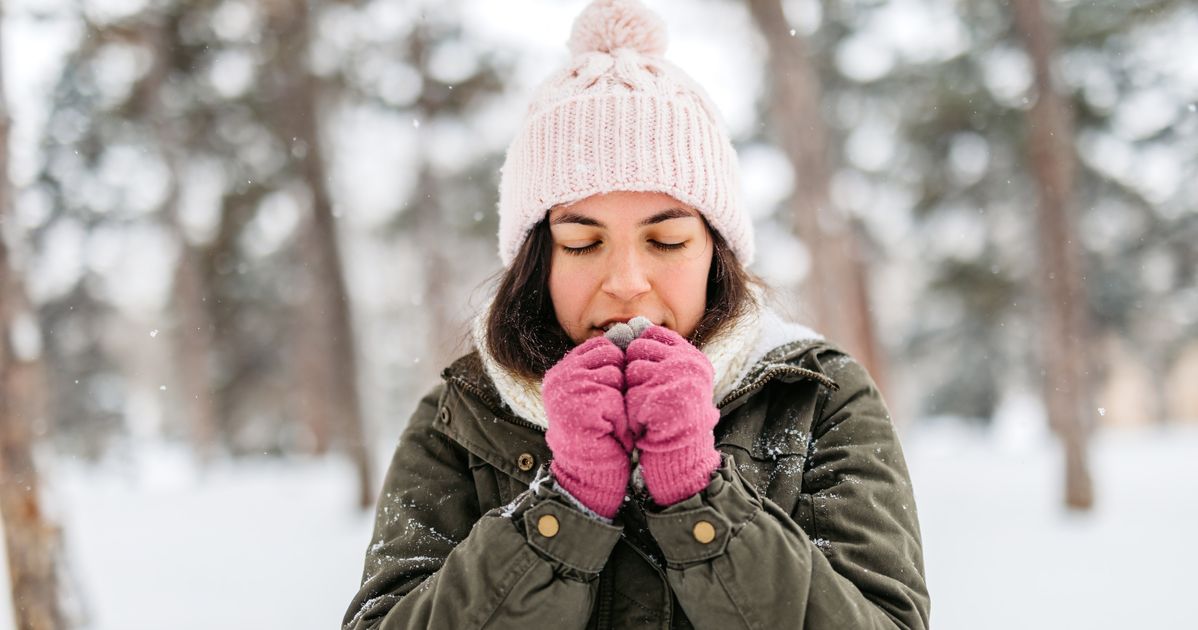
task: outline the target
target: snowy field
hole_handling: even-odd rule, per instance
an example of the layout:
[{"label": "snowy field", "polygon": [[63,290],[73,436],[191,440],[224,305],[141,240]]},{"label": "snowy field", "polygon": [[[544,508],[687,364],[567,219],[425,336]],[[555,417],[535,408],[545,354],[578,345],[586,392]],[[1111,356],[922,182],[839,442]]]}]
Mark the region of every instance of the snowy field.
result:
[{"label": "snowy field", "polygon": [[932,600],[932,627],[938,630],[1059,629],[1069,628],[1166,630],[1196,628],[1192,603],[1198,555],[1198,428],[1150,430],[1104,430],[1095,437],[1090,455],[1096,493],[1094,513],[1079,517],[1062,509],[1063,456],[1055,444],[1002,446],[988,437],[957,430],[924,430],[903,439],[920,512],[927,574]]},{"label": "snowy field", "polygon": [[[906,432],[904,442],[917,494],[933,608],[933,627],[939,630],[1099,628],[1193,628],[1191,600],[1198,557],[1198,428],[1101,432],[1093,442],[1092,467],[1098,493],[1096,510],[1089,516],[1070,515],[1060,508],[1060,456],[1053,445],[1001,439],[945,424]],[[52,508],[63,513],[74,583],[67,585],[94,630],[180,629],[335,628],[355,588],[370,530],[370,515],[353,511],[351,468],[337,461],[263,461],[219,466],[199,476],[183,454],[166,449],[144,449],[134,464],[91,469],[60,461],[50,481],[55,485]],[[12,627],[10,611],[0,608],[0,628]]]}]

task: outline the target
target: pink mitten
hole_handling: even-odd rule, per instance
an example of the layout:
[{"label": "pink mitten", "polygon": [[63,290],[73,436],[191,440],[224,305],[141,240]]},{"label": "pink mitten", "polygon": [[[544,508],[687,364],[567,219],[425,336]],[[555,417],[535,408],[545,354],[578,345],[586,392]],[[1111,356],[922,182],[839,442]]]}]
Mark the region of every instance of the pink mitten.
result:
[{"label": "pink mitten", "polygon": [[639,462],[646,485],[655,502],[663,506],[671,505],[691,496],[707,486],[712,472],[720,465],[720,453],[715,449],[713,432],[720,415],[712,401],[714,372],[710,362],[701,351],[672,330],[656,325],[646,330],[627,347],[625,373],[627,385],[625,400],[630,426],[640,452]]},{"label": "pink mitten", "polygon": [[550,468],[559,484],[575,498],[601,516],[613,518],[622,504],[630,474],[629,453],[631,446],[623,397],[624,381],[623,371],[624,353],[606,337],[595,337],[577,346],[545,373],[542,386],[542,394],[548,421],[546,439],[553,456]]}]

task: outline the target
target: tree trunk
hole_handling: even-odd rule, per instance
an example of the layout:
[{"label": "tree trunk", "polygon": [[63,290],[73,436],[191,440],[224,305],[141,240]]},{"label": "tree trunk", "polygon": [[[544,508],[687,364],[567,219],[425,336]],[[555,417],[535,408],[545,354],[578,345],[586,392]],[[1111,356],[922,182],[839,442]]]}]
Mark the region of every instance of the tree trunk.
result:
[{"label": "tree trunk", "polygon": [[804,300],[813,307],[814,327],[859,359],[884,392],[885,363],[879,347],[869,305],[868,273],[852,223],[833,206],[829,193],[831,170],[828,155],[828,134],[822,118],[818,76],[809,58],[804,40],[791,32],[780,0],[749,0],[748,5],[752,16],[768,45],[771,98],[770,107],[771,121],[793,168],[794,190],[791,197],[795,225],[810,254],[811,270],[804,283]]},{"label": "tree trunk", "polygon": [[358,474],[359,482],[359,505],[365,508],[373,504],[372,471],[358,391],[356,352],[348,294],[337,239],[337,227],[332,205],[318,124],[318,82],[308,67],[310,32],[309,8],[307,1],[285,2],[274,0],[265,3],[273,33],[278,33],[280,44],[275,62],[280,70],[275,91],[279,130],[304,149],[297,151],[302,175],[311,195],[311,215],[302,228],[299,253],[306,258],[309,279],[306,303],[301,306],[302,371],[318,381],[310,392],[311,412],[319,415],[321,424],[332,427],[340,433]]},{"label": "tree trunk", "polygon": [[177,358],[183,395],[193,446],[201,462],[209,462],[216,449],[220,426],[210,367],[213,349],[212,323],[208,309],[204,303],[207,292],[204,287],[204,277],[200,269],[200,253],[186,239],[176,217],[173,224],[181,249],[172,292],[172,302],[175,311],[174,332],[174,344],[179,350]]},{"label": "tree trunk", "polygon": [[455,333],[460,332],[460,324],[454,311],[449,306],[448,288],[452,281],[449,258],[444,254],[446,238],[453,238],[442,217],[442,210],[436,200],[440,199],[437,188],[438,182],[429,164],[425,163],[420,166],[415,195],[415,202],[404,211],[415,213],[415,233],[420,244],[424,283],[421,308],[425,311],[428,332],[425,360],[427,368],[423,372],[435,377],[437,366],[447,365],[452,359],[456,344]]},{"label": "tree trunk", "polygon": [[[49,630],[63,627],[63,615],[59,605],[57,565],[59,531],[46,517],[41,508],[40,487],[33,454],[33,438],[31,424],[40,360],[18,356],[14,343],[13,325],[19,309],[29,310],[22,287],[13,268],[4,235],[0,231],[0,514],[3,524],[16,627],[22,630]],[[11,198],[8,177],[8,153],[10,122],[0,72],[0,228],[5,225],[5,215],[9,213]]]},{"label": "tree trunk", "polygon": [[1081,272],[1081,257],[1072,215],[1075,165],[1073,130],[1069,105],[1058,88],[1052,69],[1055,53],[1054,31],[1044,17],[1040,0],[1013,0],[1015,25],[1034,67],[1036,98],[1027,116],[1027,147],[1039,195],[1038,212],[1040,263],[1040,286],[1043,308],[1041,332],[1043,338],[1045,378],[1045,402],[1050,424],[1065,446],[1065,503],[1071,509],[1088,510],[1093,506],[1094,496],[1087,458],[1088,435],[1093,421],[1089,394],[1087,344],[1089,324],[1085,312],[1086,299]]},{"label": "tree trunk", "polygon": [[[403,213],[410,217],[411,237],[415,242],[420,261],[423,284],[419,306],[425,323],[425,344],[421,359],[426,366],[418,372],[431,381],[418,385],[423,388],[438,380],[438,368],[454,360],[463,322],[457,318],[462,309],[452,306],[449,288],[453,280],[452,259],[446,252],[454,250],[450,239],[455,239],[454,230],[448,228],[445,218],[448,209],[443,206],[443,180],[424,156],[429,152],[429,135],[426,127],[416,129],[414,147],[418,158],[416,186]],[[408,41],[408,54],[416,66],[425,66],[429,63],[430,50],[437,36],[424,26],[419,26]],[[432,103],[426,103],[414,110],[422,120],[433,120],[439,116],[452,115]]]},{"label": "tree trunk", "polygon": [[182,394],[193,446],[200,461],[207,462],[214,452],[219,432],[219,423],[211,373],[209,369],[213,354],[212,321],[205,299],[208,293],[202,268],[201,253],[186,238],[179,212],[181,184],[185,175],[186,160],[179,150],[186,142],[172,129],[186,121],[172,121],[162,107],[161,90],[173,69],[179,16],[174,10],[157,23],[146,26],[155,64],[140,85],[140,106],[147,112],[160,148],[170,171],[169,189],[164,205],[164,221],[179,243],[180,253],[173,283],[171,304],[174,314],[172,335]]}]

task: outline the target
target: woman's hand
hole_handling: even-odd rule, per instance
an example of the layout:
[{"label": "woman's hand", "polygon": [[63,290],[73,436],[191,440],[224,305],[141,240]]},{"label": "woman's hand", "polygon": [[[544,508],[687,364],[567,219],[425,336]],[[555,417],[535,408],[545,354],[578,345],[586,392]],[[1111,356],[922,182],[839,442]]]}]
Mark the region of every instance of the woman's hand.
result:
[{"label": "woman's hand", "polygon": [[578,345],[545,373],[542,386],[542,395],[548,420],[546,440],[553,454],[551,469],[559,485],[594,512],[606,518],[613,518],[622,504],[630,474],[629,453],[632,447],[624,401],[624,352],[607,338],[599,336]]},{"label": "woman's hand", "polygon": [[624,373],[627,385],[625,401],[629,425],[640,453],[639,461],[646,486],[657,505],[667,506],[688,498],[707,486],[714,470],[719,466],[720,456],[714,445],[713,431],[720,414],[712,402],[714,370],[705,354],[674,331],[655,324],[628,345]]}]

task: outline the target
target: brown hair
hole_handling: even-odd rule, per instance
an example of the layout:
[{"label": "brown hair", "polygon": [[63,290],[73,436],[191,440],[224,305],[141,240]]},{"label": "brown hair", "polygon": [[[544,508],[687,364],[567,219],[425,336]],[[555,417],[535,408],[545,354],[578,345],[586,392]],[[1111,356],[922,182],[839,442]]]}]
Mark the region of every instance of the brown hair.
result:
[{"label": "brown hair", "polygon": [[[547,218],[534,226],[508,269],[502,272],[496,294],[486,318],[486,343],[489,354],[506,369],[527,378],[538,379],[574,345],[557,320],[548,287],[553,242]],[[713,240],[712,262],[707,280],[705,312],[688,340],[699,346],[744,313],[753,302],[751,286],[765,287],[761,279],[744,269],[722,236],[708,225],[704,217],[706,230]]]}]

